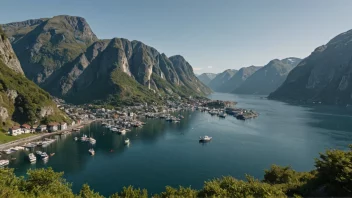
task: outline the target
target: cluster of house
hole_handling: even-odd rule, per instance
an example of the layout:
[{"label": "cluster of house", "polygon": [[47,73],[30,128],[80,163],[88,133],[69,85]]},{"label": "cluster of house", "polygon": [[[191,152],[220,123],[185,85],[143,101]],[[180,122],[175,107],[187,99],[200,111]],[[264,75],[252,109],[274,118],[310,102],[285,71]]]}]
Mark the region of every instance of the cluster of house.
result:
[{"label": "cluster of house", "polygon": [[[15,136],[28,133],[43,132],[54,132],[60,130],[65,130],[68,128],[68,124],[66,122],[56,123],[58,122],[53,122],[46,125],[33,125],[31,126],[27,124],[24,124],[20,126],[14,126],[10,128],[9,129],[8,134],[9,132],[9,135]],[[80,121],[79,120],[70,124],[73,126],[77,124],[80,124]]]}]

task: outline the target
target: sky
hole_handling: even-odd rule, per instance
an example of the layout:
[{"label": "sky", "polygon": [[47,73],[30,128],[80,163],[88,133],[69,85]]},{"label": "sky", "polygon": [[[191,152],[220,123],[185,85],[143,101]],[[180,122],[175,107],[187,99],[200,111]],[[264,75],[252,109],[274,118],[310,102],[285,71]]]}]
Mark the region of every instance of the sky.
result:
[{"label": "sky", "polygon": [[252,65],[263,66],[273,59],[282,59],[288,57],[297,57],[302,58],[306,57],[317,47],[326,43],[335,36],[352,28],[352,0],[346,0],[244,0],[126,0],[122,1],[116,0],[58,0],[54,1],[40,0],[1,0],[0,24],[38,18],[50,17],[58,15],[65,15],[80,16],[85,18],[96,35],[101,39],[107,39],[117,37],[140,41],[155,48],[160,52],[170,56],[178,54],[183,56],[192,65],[195,72],[199,74],[205,72],[218,73],[228,69],[236,69]]}]

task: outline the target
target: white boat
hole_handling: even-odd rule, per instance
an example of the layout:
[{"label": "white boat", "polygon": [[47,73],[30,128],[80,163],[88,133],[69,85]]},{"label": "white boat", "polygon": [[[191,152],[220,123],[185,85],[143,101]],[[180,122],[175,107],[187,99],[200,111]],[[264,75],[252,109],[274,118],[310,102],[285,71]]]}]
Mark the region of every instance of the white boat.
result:
[{"label": "white boat", "polygon": [[81,138],[81,141],[87,141],[88,137],[87,139],[87,135],[83,135]]},{"label": "white boat", "polygon": [[43,152],[41,155],[42,160],[45,160],[43,161],[48,160],[49,157],[46,152]]},{"label": "white boat", "polygon": [[110,131],[114,132],[118,132],[119,130],[116,128],[114,127],[110,129],[112,130]]},{"label": "white boat", "polygon": [[167,121],[172,121],[172,118],[171,117],[167,117],[166,120]]},{"label": "white boat", "polygon": [[224,118],[228,115],[227,114],[223,112],[222,111],[219,115],[219,117]]},{"label": "white boat", "polygon": [[93,148],[89,149],[88,151],[91,155],[95,155],[95,152]]},{"label": "white boat", "polygon": [[126,132],[126,130],[124,129],[120,129],[119,132],[121,134],[125,134]]},{"label": "white boat", "polygon": [[127,138],[124,142],[127,146],[130,142],[131,141]]},{"label": "white boat", "polygon": [[77,141],[78,139],[78,137],[75,137],[74,140]]},{"label": "white boat", "polygon": [[3,167],[9,165],[9,160],[0,160],[0,167]]},{"label": "white boat", "polygon": [[36,151],[37,156],[38,155],[42,155],[43,152],[41,151]]},{"label": "white boat", "polygon": [[212,137],[206,136],[202,137],[200,137],[199,141],[201,142],[205,142],[213,140],[212,139]]},{"label": "white boat", "polygon": [[7,154],[10,154],[14,152],[13,150],[9,149],[3,151]]},{"label": "white boat", "polygon": [[91,137],[92,138],[88,138],[90,143],[91,144],[95,144],[96,142],[96,140],[95,139]]},{"label": "white boat", "polygon": [[30,162],[32,162],[30,163],[36,162],[36,157],[33,153],[29,153],[28,157]]},{"label": "white boat", "polygon": [[29,144],[25,144],[24,147],[28,148],[32,148],[36,147],[36,145],[31,143],[27,143]]}]

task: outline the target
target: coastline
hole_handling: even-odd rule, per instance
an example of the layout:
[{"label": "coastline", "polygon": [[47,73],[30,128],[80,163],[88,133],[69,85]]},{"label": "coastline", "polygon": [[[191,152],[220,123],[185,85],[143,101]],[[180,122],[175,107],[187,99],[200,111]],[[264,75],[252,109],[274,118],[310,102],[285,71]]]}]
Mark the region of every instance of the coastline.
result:
[{"label": "coastline", "polygon": [[67,129],[54,132],[50,133],[46,132],[46,133],[39,134],[24,138],[1,144],[0,145],[0,151],[16,146],[20,145],[36,140],[49,136],[56,135],[64,132],[71,131],[72,131],[72,129],[90,124],[93,122],[98,121],[96,120],[88,120],[90,121],[82,122],[81,124],[70,127],[67,128]]}]

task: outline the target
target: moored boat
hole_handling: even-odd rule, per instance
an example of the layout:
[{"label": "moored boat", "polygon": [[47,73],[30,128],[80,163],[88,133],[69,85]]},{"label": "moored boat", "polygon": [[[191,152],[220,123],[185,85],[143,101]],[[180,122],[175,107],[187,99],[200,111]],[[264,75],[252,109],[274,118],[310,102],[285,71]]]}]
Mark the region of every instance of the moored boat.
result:
[{"label": "moored boat", "polygon": [[42,154],[40,155],[43,161],[44,160],[45,161],[46,159],[47,161],[49,157],[46,152],[42,152]]},{"label": "moored boat", "polygon": [[88,151],[91,155],[95,155],[95,152],[93,148],[89,149]]},{"label": "moored boat", "polygon": [[3,167],[9,165],[9,160],[0,160],[0,167]]},{"label": "moored boat", "polygon": [[202,137],[200,137],[199,141],[202,142],[207,142],[212,140],[212,137],[206,136]]},{"label": "moored boat", "polygon": [[31,163],[37,162],[36,161],[36,157],[33,153],[29,153],[28,158]]},{"label": "moored boat", "polygon": [[130,142],[131,141],[127,138],[124,142],[127,146]]}]

